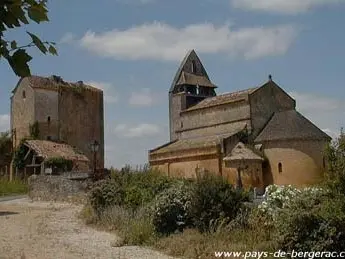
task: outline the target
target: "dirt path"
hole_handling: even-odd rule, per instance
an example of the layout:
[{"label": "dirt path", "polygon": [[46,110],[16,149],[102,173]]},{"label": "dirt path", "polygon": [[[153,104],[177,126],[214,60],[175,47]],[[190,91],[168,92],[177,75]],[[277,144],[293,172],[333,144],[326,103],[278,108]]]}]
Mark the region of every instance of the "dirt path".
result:
[{"label": "dirt path", "polygon": [[81,258],[104,259],[130,259],[135,258],[146,259],[167,259],[172,258],[142,247],[129,246],[125,247],[112,247],[111,244],[118,238],[112,234],[96,230],[86,226],[77,218],[77,214],[82,207],[69,204],[38,202],[32,202],[27,199],[19,199],[17,200],[0,202],[0,259],[14,259],[18,258],[25,259],[77,259]]}]

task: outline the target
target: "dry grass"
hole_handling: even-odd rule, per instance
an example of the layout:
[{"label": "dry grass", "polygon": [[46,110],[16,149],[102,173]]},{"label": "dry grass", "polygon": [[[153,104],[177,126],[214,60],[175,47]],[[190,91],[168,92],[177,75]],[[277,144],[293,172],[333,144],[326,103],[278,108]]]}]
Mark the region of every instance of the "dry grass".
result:
[{"label": "dry grass", "polygon": [[276,248],[271,244],[269,235],[258,228],[256,229],[235,229],[230,231],[227,227],[222,227],[211,233],[201,233],[194,229],[189,229],[179,234],[174,234],[164,238],[160,238],[154,245],[156,248],[170,255],[188,258],[197,258],[202,259],[215,258],[214,251],[274,251]]},{"label": "dry grass", "polygon": [[[154,243],[156,239],[156,235],[154,229],[154,227],[143,209],[140,208],[136,210],[127,209],[123,207],[119,206],[112,206],[106,209],[98,216],[91,207],[92,206],[86,205],[83,209],[80,214],[80,216],[86,223],[102,229],[109,231],[113,231],[120,235],[121,239],[121,243],[127,245],[150,245]],[[114,246],[120,246],[117,242]]]}]

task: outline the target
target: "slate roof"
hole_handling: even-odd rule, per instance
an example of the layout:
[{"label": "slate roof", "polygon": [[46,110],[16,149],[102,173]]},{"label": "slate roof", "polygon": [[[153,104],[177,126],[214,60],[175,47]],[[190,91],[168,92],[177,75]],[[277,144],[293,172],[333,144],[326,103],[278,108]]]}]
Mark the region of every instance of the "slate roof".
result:
[{"label": "slate roof", "polygon": [[223,159],[225,161],[235,161],[246,160],[259,161],[263,161],[264,159],[260,156],[258,155],[248,147],[247,147],[241,142],[239,142],[233,149],[230,154]]},{"label": "slate roof", "polygon": [[182,70],[181,75],[176,85],[185,85],[183,84],[192,85],[197,85],[207,87],[216,88],[216,86],[205,76],[200,76],[192,74],[183,71]]},{"label": "slate roof", "polygon": [[262,131],[255,140],[255,142],[271,141],[276,140],[301,139],[313,139],[318,140],[322,139],[331,140],[331,137],[329,136],[298,112],[295,110],[289,110],[275,113],[271,119]]},{"label": "slate roof", "polygon": [[256,88],[251,88],[234,92],[230,93],[227,93],[213,97],[207,98],[195,105],[185,110],[184,112],[189,111],[206,108],[212,107],[224,104],[245,100],[248,96],[250,94],[257,90],[257,89],[261,87],[254,87]]},{"label": "slate roof", "polygon": [[61,157],[74,161],[84,161],[86,162],[90,160],[83,154],[79,152],[71,146],[70,145],[58,143],[50,141],[42,140],[27,140],[24,144],[30,148],[35,151],[36,155],[45,159]]},{"label": "slate roof", "polygon": [[239,132],[243,130],[245,126],[234,129],[230,132],[225,134],[198,137],[196,138],[182,139],[168,143],[162,146],[157,148],[150,151],[150,154],[154,154],[170,152],[177,151],[186,150],[196,148],[214,147],[219,144],[220,144],[222,140],[232,136]]},{"label": "slate roof", "polygon": [[[82,87],[86,89],[98,92],[102,92],[102,90],[92,86],[86,84],[81,81],[79,82],[67,82],[65,81],[60,77],[54,75],[50,77],[45,77],[33,75],[32,76],[26,77],[29,81],[30,86],[35,89],[39,89],[58,90],[59,86],[66,87]],[[23,78],[22,78],[12,92],[13,93],[15,92],[18,86]]]},{"label": "slate roof", "polygon": [[177,83],[180,78],[182,72],[183,72],[186,65],[190,60],[194,60],[198,61],[199,64],[200,62],[202,73],[202,74],[206,79],[210,81],[209,77],[201,61],[194,50],[190,50],[184,58],[179,67],[175,75],[169,91],[169,92],[173,92],[174,89]]}]

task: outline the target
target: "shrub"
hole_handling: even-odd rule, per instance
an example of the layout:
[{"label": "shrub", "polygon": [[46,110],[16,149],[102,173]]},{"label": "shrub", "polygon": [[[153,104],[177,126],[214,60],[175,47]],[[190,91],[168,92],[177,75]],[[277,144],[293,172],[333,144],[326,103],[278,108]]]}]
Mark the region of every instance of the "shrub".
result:
[{"label": "shrub", "polygon": [[191,225],[190,211],[191,199],[192,195],[190,185],[185,182],[180,181],[168,189],[160,193],[153,202],[153,203],[150,207],[150,213],[155,230],[159,233],[164,234],[168,234],[172,233],[177,230],[181,230],[186,227]]},{"label": "shrub", "polygon": [[125,205],[129,207],[134,208],[150,202],[154,199],[157,194],[170,187],[174,181],[173,179],[170,179],[163,175],[153,172],[146,173],[128,173],[122,174],[122,178],[120,181],[125,189]]},{"label": "shrub", "polygon": [[301,201],[308,200],[308,203],[299,204],[299,206],[308,206],[311,210],[316,204],[320,203],[320,200],[327,194],[327,190],[315,187],[311,187],[300,189],[295,188],[290,185],[286,186],[271,185],[266,188],[265,197],[265,201],[258,206],[261,215],[265,220],[264,224],[267,225],[273,224],[280,216],[280,212],[284,209],[288,209],[295,206],[297,202]]},{"label": "shrub", "polygon": [[90,204],[94,210],[98,213],[99,213],[107,207],[111,205],[121,205],[124,203],[124,199],[125,193],[123,187],[118,183],[114,181],[99,181],[91,190],[89,194],[89,200]]},{"label": "shrub", "polygon": [[230,221],[235,218],[244,201],[248,200],[247,195],[241,191],[235,190],[232,185],[227,182],[224,178],[208,174],[197,178],[193,190],[193,194],[191,202],[191,215],[194,225],[201,231],[208,231],[210,222],[219,219],[226,219]]},{"label": "shrub", "polygon": [[120,173],[113,173],[111,179],[97,182],[91,190],[90,192],[89,199],[91,205],[96,211],[101,210],[108,206],[115,205],[121,205],[134,209],[150,202],[154,199],[157,194],[170,187],[175,180],[167,178],[167,177],[154,172],[143,173],[137,172],[124,173],[118,172]]},{"label": "shrub", "polygon": [[291,251],[293,249],[303,251],[343,251],[345,248],[345,216],[343,208],[343,201],[339,200],[333,200],[325,199],[317,204],[312,200],[299,197],[295,203],[281,212],[277,221],[278,244],[283,249]]},{"label": "shrub", "polygon": [[47,167],[51,167],[54,169],[58,169],[56,170],[62,171],[66,170],[67,171],[71,171],[73,168],[73,161],[68,159],[66,159],[62,157],[52,157],[54,158],[47,159],[45,162],[45,163]]}]

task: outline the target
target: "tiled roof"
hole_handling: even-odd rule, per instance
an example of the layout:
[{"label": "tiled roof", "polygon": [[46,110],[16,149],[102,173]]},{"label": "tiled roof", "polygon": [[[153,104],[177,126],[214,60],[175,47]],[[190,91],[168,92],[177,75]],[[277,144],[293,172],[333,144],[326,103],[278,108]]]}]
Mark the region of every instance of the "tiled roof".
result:
[{"label": "tiled roof", "polygon": [[258,142],[276,140],[299,139],[325,139],[329,140],[332,138],[330,137],[302,115],[295,110],[289,110],[275,113],[264,129],[262,131],[255,140],[255,142]]},{"label": "tiled roof", "polygon": [[[58,90],[59,86],[66,87],[82,87],[86,89],[94,91],[101,92],[102,90],[89,85],[84,84],[82,81],[78,82],[65,82],[62,78],[57,76],[45,77],[32,75],[32,76],[27,77],[32,88],[46,89],[53,90]],[[15,90],[14,88],[13,93]]]},{"label": "tiled roof", "polygon": [[183,71],[182,70],[181,75],[176,85],[185,85],[183,84],[192,85],[197,85],[207,87],[215,88],[217,87],[213,84],[211,82],[206,76],[202,76],[191,74]]},{"label": "tiled roof", "polygon": [[207,98],[195,105],[191,107],[184,111],[189,111],[194,110],[216,106],[224,104],[238,101],[243,100],[248,97],[248,95],[252,93],[260,87],[254,87],[256,88],[252,88],[238,91],[230,93],[226,93],[218,96]]},{"label": "tiled roof", "polygon": [[264,159],[260,156],[258,155],[248,147],[247,147],[241,142],[239,142],[233,149],[230,154],[231,155],[226,156],[223,160],[228,161],[233,161],[248,160],[252,160],[263,161]]},{"label": "tiled roof", "polygon": [[213,147],[221,143],[222,140],[232,136],[241,131],[245,128],[243,127],[241,128],[237,128],[233,130],[233,131],[226,134],[208,136],[193,138],[186,139],[182,139],[169,143],[158,148],[150,151],[150,154],[154,154],[170,152],[177,151],[192,149],[197,148]]},{"label": "tiled roof", "polygon": [[65,144],[58,143],[50,141],[42,140],[27,140],[26,142],[25,140],[25,145],[34,150],[37,155],[37,156],[41,157],[45,159],[61,157],[74,161],[89,161],[89,159],[83,154],[79,152],[75,149],[69,145]]}]

